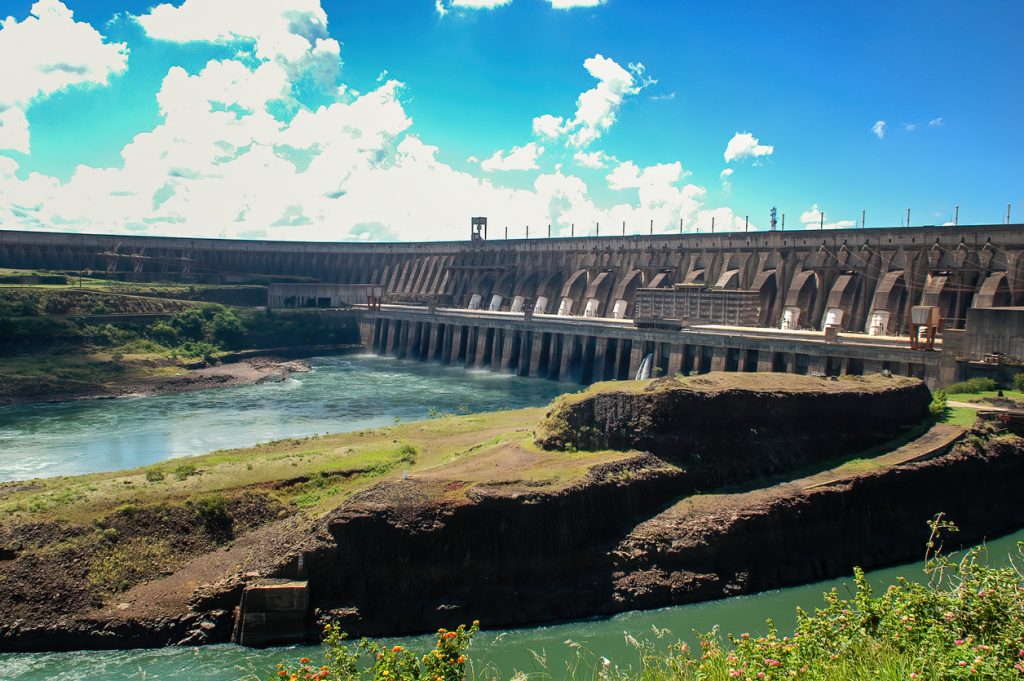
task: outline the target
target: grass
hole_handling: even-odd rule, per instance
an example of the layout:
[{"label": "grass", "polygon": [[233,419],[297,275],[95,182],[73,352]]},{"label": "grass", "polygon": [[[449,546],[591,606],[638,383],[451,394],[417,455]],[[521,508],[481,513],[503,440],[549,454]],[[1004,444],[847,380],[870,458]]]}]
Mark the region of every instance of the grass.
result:
[{"label": "grass", "polygon": [[603,452],[572,456],[542,451],[532,445],[532,427],[543,413],[542,409],[520,410],[444,418],[342,434],[286,439],[237,450],[216,451],[206,455],[170,460],[151,466],[123,471],[0,484],[0,524],[7,519],[40,521],[59,519],[82,522],[98,518],[124,504],[181,503],[197,495],[234,493],[247,489],[265,490],[283,503],[295,505],[308,515],[318,516],[335,508],[342,500],[384,478],[400,476],[404,470],[414,477],[458,479],[466,484],[465,490],[481,484],[522,484],[556,490],[579,480],[593,465],[625,458],[629,453]]},{"label": "grass", "polygon": [[710,393],[733,389],[780,393],[812,391],[819,392],[856,392],[868,390],[889,388],[917,380],[909,378],[875,374],[864,376],[849,376],[840,381],[822,377],[795,374],[730,372],[712,372],[707,374],[692,376],[677,375],[673,377],[635,381],[608,381],[595,383],[578,392],[560,396],[555,403],[572,405],[599,394],[616,393],[635,394],[651,389],[664,390],[685,390],[704,393]]},{"label": "grass", "polygon": [[[998,390],[989,390],[985,391],[966,393],[948,393],[948,400],[963,402],[979,402],[984,399],[993,399],[998,398]],[[1024,392],[1007,389],[1002,390],[1004,398],[1020,402],[1024,402]]]}]

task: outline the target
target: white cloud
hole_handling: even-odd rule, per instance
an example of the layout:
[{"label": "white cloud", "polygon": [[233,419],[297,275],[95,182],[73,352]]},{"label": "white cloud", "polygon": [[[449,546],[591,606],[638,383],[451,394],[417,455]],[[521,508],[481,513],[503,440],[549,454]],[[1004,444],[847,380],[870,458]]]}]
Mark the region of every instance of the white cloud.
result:
[{"label": "white cloud", "polygon": [[[468,10],[491,9],[510,4],[513,0],[435,0],[435,9],[442,17],[452,10]],[[564,10],[576,8],[586,8],[595,7],[605,4],[608,0],[546,0],[553,9]]]},{"label": "white cloud", "polygon": [[578,151],[572,156],[576,163],[582,167],[593,169],[598,169],[605,168],[610,157],[602,151],[596,151],[590,152]]},{"label": "white cloud", "polygon": [[646,76],[643,64],[630,64],[625,68],[610,58],[597,54],[584,61],[584,69],[598,81],[597,85],[579,95],[575,115],[569,120],[549,114],[534,119],[533,126],[535,134],[550,138],[566,135],[569,145],[583,149],[602,136],[616,121],[618,112],[626,97],[636,94],[656,81]]},{"label": "white cloud", "polygon": [[805,229],[816,229],[820,228],[829,229],[840,229],[854,227],[857,223],[853,220],[842,220],[831,222],[825,222],[822,226],[822,213],[817,203],[815,203],[808,209],[802,212],[800,216],[800,220],[804,225]]},{"label": "white cloud", "polygon": [[903,123],[902,126],[904,131],[911,132],[917,129],[918,125],[915,123]]},{"label": "white cloud", "polygon": [[937,117],[930,120],[928,124],[931,127],[941,127],[944,123],[944,117]]},{"label": "white cloud", "polygon": [[554,139],[562,134],[562,127],[564,123],[564,119],[550,114],[545,114],[533,119],[533,132],[536,136],[550,139]]},{"label": "white cloud", "polygon": [[675,99],[677,94],[675,91],[670,91],[672,92],[666,93],[653,95],[648,98],[652,101],[671,101]]},{"label": "white cloud", "polygon": [[608,0],[548,0],[553,9],[559,9],[586,8],[599,6],[605,4]]},{"label": "white cloud", "polygon": [[519,147],[515,147],[507,153],[502,150],[498,150],[490,157],[481,162],[481,168],[486,172],[516,170],[534,170],[538,168],[537,159],[544,151],[544,147],[537,145],[534,141]]},{"label": "white cloud", "polygon": [[468,10],[491,9],[510,4],[513,0],[436,0],[435,5],[436,11],[442,16],[446,15],[451,9],[462,10]]},{"label": "white cloud", "polygon": [[727,192],[731,190],[731,183],[729,179],[734,173],[734,168],[724,168],[720,173],[720,178],[722,186],[723,191]]},{"label": "white cloud", "polygon": [[887,123],[883,120],[879,120],[873,125],[871,129],[872,133],[876,135],[880,139],[884,139]]},{"label": "white cloud", "polygon": [[30,152],[29,124],[25,113],[32,103],[59,91],[82,85],[106,85],[113,76],[124,73],[127,68],[128,48],[124,43],[106,43],[105,38],[88,23],[75,21],[71,10],[58,0],[40,0],[32,5],[29,16],[20,22],[10,16],[0,22],[0,92],[0,148],[12,149],[26,153]]},{"label": "white cloud", "polygon": [[724,158],[726,162],[730,162],[744,159],[750,157],[760,157],[770,155],[774,153],[774,146],[760,144],[758,139],[748,132],[737,132],[730,140],[724,153]]},{"label": "white cloud", "polygon": [[326,14],[317,0],[185,0],[179,7],[165,3],[152,8],[149,13],[135,18],[150,38],[180,43],[201,42],[228,44],[239,42],[252,43],[258,59],[275,61],[287,67],[293,76],[300,74],[312,78],[326,86],[333,85],[340,68],[340,44],[328,35]]},{"label": "white cloud", "polygon": [[[403,84],[388,78],[363,95],[342,85],[330,93],[329,103],[312,109],[296,100],[295,87],[325,66],[307,58],[317,50],[307,31],[277,22],[293,6],[300,26],[319,25],[319,6],[300,0],[289,6],[276,0],[273,13],[254,8],[264,25],[256,28],[248,16],[235,26],[165,24],[161,29],[181,40],[233,41],[244,32],[260,56],[242,53],[235,59],[213,60],[196,74],[174,66],[167,73],[156,96],[161,121],[154,128],[135,136],[121,151],[121,160],[110,167],[78,166],[67,181],[32,172],[20,180],[16,161],[0,156],[0,206],[15,207],[0,215],[4,227],[190,236],[330,240],[446,239],[465,234],[469,215],[488,215],[496,225],[552,224],[552,234],[568,234],[572,222],[585,234],[585,225],[622,223],[645,233],[652,219],[657,231],[707,230],[714,215],[718,230],[743,226],[730,209],[707,207],[705,188],[685,181],[687,174],[679,162],[644,166],[619,162],[607,177],[609,185],[629,192],[617,205],[598,205],[586,181],[556,166],[555,172],[536,172],[542,144],[536,140],[485,160],[488,169],[520,167],[536,171],[524,188],[508,188],[481,174],[457,170],[438,159],[439,151],[418,136],[402,100]],[[587,130],[603,133],[626,94],[643,87],[641,67],[624,68],[599,56],[587,61],[602,97],[582,98],[574,118],[538,117],[535,127],[565,137]],[[575,163],[618,163],[605,154],[576,148]],[[279,44],[293,42],[289,36],[300,36],[305,45],[294,51]],[[289,119],[280,115],[282,101],[294,115]],[[189,0],[179,8],[203,7]]]}]

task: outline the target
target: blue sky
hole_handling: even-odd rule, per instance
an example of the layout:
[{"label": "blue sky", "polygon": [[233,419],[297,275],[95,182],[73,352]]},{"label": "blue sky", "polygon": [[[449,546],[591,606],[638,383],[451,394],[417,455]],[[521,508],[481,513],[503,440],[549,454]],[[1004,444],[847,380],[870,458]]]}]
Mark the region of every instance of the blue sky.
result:
[{"label": "blue sky", "polygon": [[766,227],[771,205],[786,213],[787,229],[818,222],[821,209],[829,226],[850,226],[866,208],[868,226],[899,224],[909,206],[912,224],[944,224],[959,203],[961,224],[1002,222],[1009,201],[1024,216],[1024,133],[1021,129],[1024,5],[1018,2],[701,3],[606,0],[395,0],[351,1],[279,0],[248,4],[233,0],[178,0],[155,9],[152,2],[5,0],[0,15],[10,15],[0,32],[0,96],[0,162],[0,227],[259,238],[362,239],[462,238],[472,214],[485,214],[515,235],[553,223],[555,232],[577,230],[646,231],[652,219],[658,231],[707,229],[713,215],[719,225]]}]

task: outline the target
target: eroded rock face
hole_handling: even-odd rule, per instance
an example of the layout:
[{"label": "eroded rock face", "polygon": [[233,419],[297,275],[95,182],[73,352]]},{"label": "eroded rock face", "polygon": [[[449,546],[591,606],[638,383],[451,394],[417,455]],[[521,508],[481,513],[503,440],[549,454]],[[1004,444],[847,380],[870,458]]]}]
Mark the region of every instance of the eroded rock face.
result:
[{"label": "eroded rock face", "polygon": [[561,490],[526,491],[480,486],[461,491],[455,482],[408,480],[382,483],[361,494],[329,516],[322,525],[326,542],[305,557],[313,603],[326,618],[340,621],[344,629],[370,635],[425,631],[441,626],[450,627],[475,619],[493,623],[521,624],[570,618],[601,610],[610,588],[607,552],[641,520],[659,511],[675,497],[679,470],[651,456],[638,455],[616,463],[592,467],[586,478]]},{"label": "eroded rock face", "polygon": [[644,450],[684,468],[700,489],[727,484],[861,451],[886,442],[927,417],[931,394],[923,382],[913,379],[876,377],[840,381],[783,374],[762,374],[738,384],[728,373],[683,379],[660,379],[640,391],[607,389],[566,399],[556,404],[537,428],[537,443],[546,449],[606,450]]},{"label": "eroded rock face", "polygon": [[846,576],[857,566],[868,569],[921,559],[930,532],[927,521],[939,513],[959,526],[959,532],[950,536],[949,550],[1020,528],[1024,523],[1024,504],[1019,503],[1019,489],[1024,477],[1024,438],[1001,436],[980,441],[975,434],[944,455],[857,475],[833,484],[805,488],[788,484],[718,498],[714,503],[683,501],[636,527],[614,550],[614,609],[632,609],[681,604]]}]

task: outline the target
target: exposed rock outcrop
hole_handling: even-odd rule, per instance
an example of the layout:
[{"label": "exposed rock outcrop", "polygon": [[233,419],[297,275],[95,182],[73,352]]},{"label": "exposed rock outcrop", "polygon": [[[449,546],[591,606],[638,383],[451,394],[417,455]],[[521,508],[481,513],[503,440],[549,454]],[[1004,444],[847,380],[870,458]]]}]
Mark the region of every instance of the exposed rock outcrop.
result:
[{"label": "exposed rock outcrop", "polygon": [[783,374],[720,374],[695,377],[658,379],[645,384],[600,384],[582,393],[560,398],[537,427],[537,443],[546,449],[595,450],[644,450],[683,467],[697,489],[708,489],[858,452],[890,440],[927,417],[931,393],[921,380],[878,375],[840,380]]}]

